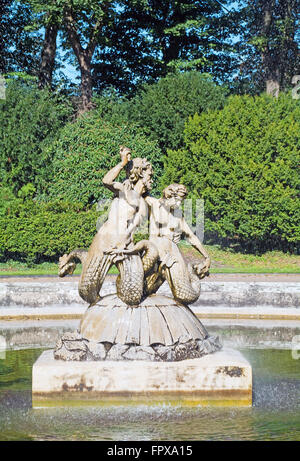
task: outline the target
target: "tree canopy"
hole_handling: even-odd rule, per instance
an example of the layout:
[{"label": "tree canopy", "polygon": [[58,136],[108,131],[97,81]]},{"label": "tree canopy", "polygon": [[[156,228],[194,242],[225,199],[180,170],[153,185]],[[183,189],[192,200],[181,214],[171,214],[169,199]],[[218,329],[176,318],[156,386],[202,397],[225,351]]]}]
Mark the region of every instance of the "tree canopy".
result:
[{"label": "tree canopy", "polygon": [[[232,91],[258,93],[263,90],[278,95],[278,91],[290,88],[292,78],[300,73],[299,62],[299,22],[300,0],[239,0],[235,2],[228,0],[217,1],[167,0],[163,2],[156,0],[121,0],[117,1],[57,0],[53,1],[27,0],[3,0],[0,9],[2,31],[1,35],[0,72],[21,71],[39,78],[39,88],[51,87],[53,83],[53,71],[67,63],[74,65],[81,74],[81,108],[79,112],[91,109],[93,92],[101,92],[112,86],[120,94],[132,97],[141,85],[154,82],[170,73],[196,70],[202,73],[209,73],[216,82],[229,84]],[[62,60],[56,59],[59,52]]]}]

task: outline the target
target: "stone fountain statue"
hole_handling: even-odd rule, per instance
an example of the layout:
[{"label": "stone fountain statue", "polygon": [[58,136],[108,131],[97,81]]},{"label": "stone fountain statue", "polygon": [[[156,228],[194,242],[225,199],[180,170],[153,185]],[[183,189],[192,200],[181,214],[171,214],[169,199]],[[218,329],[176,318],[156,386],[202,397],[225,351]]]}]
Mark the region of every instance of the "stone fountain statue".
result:
[{"label": "stone fountain statue", "polygon": [[[170,362],[200,357],[222,349],[218,338],[210,336],[202,324],[188,306],[197,300],[200,294],[200,280],[209,274],[210,260],[207,253],[184,219],[175,214],[187,194],[186,186],[178,184],[172,184],[163,190],[163,196],[159,199],[150,196],[153,172],[151,165],[146,159],[138,158],[131,159],[131,153],[128,148],[120,147],[121,162],[109,171],[103,179],[103,184],[115,194],[107,220],[96,234],[88,251],[76,250],[62,256],[59,262],[59,272],[60,278],[73,273],[78,259],[82,262],[82,271],[79,283],[79,295],[89,306],[81,321],[79,331],[67,333],[58,341],[54,354],[55,359],[69,361],[126,361],[139,360],[157,362],[166,361]],[[178,246],[182,236],[186,237],[194,248],[204,257],[204,264],[187,265]],[[112,265],[117,267],[119,274],[116,281],[116,294],[100,297],[100,291],[106,276]],[[133,244],[133,234],[146,218],[149,217],[149,239]],[[166,280],[175,299],[157,294],[157,290]],[[126,180],[118,183],[117,178],[124,168],[126,172]]]},{"label": "stone fountain statue", "polygon": [[[252,405],[252,367],[239,351],[222,348],[217,337],[210,336],[203,325],[188,306],[199,298],[201,280],[209,274],[210,258],[201,243],[178,212],[187,192],[185,185],[173,184],[165,188],[160,200],[151,196],[152,166],[146,159],[138,158],[131,159],[130,149],[120,147],[121,162],[104,175],[103,182],[114,194],[107,220],[97,232],[88,251],[76,250],[62,256],[59,261],[59,273],[61,277],[73,273],[78,260],[82,262],[82,271],[79,283],[79,294],[88,305],[77,331],[64,334],[58,341],[55,350],[45,350],[33,365],[32,376],[32,405],[39,407],[49,400],[54,404],[58,401],[70,399],[80,405],[83,399],[91,399],[103,405],[174,402],[181,405],[215,404],[220,405]],[[204,259],[202,264],[186,264],[178,246],[183,235]],[[100,291],[111,265],[116,265],[119,273],[116,280],[116,293],[101,297]],[[149,238],[135,244],[133,238],[135,232],[145,221],[149,222]],[[163,296],[156,292],[166,280],[173,297]],[[116,180],[123,169],[126,173],[126,178],[122,183]]]}]

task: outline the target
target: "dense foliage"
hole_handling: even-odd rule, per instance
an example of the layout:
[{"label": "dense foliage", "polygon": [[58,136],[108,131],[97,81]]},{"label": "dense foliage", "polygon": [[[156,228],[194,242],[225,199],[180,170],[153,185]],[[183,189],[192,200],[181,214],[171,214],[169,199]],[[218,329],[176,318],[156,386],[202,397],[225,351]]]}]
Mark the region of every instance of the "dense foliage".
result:
[{"label": "dense foliage", "polygon": [[172,182],[182,182],[189,188],[193,197],[202,197],[205,201],[205,230],[207,239],[223,240],[240,243],[245,250],[264,250],[272,248],[289,249],[294,250],[300,239],[300,204],[299,193],[300,181],[299,170],[300,130],[300,103],[287,95],[281,95],[278,100],[264,95],[259,97],[230,97],[223,110],[204,113],[190,118],[185,129],[185,144],[183,149],[176,151],[169,151],[166,160],[164,176],[162,180],[163,186]]},{"label": "dense foliage", "polygon": [[[240,96],[225,98],[225,90],[195,71],[166,77],[156,84],[147,86],[132,100],[121,99],[113,92],[97,99],[97,108],[73,121],[71,103],[44,90],[39,90],[31,82],[10,81],[7,90],[7,99],[0,102],[0,260],[15,259],[29,261],[56,260],[58,256],[77,247],[88,247],[96,231],[96,223],[101,212],[95,205],[101,198],[111,198],[111,194],[102,184],[103,175],[120,161],[119,146],[125,145],[131,148],[133,157],[142,156],[151,161],[155,173],[153,194],[157,195],[163,187],[175,181],[186,184],[192,197],[205,199],[205,232],[206,242],[226,244],[247,251],[259,251],[278,249],[297,252],[300,235],[299,171],[300,131],[300,103],[288,94],[283,94],[277,99],[264,95],[258,97]],[[167,151],[163,170],[163,151]]]},{"label": "dense foliage", "polygon": [[240,30],[238,46],[241,64],[237,78],[232,82],[232,86],[239,92],[248,92],[258,93],[265,90],[270,94],[277,94],[278,90],[290,89],[293,77],[300,74],[300,56],[299,52],[300,34],[300,0],[238,0],[240,7]]},{"label": "dense foliage", "polygon": [[40,50],[42,39],[40,31],[33,32],[28,28],[35,20],[33,12],[27,2],[23,2],[10,0],[1,0],[0,5],[0,73],[17,72],[26,72],[32,75],[37,75],[37,70],[39,65],[40,55]]},{"label": "dense foliage", "polygon": [[101,199],[112,195],[102,184],[102,179],[106,172],[120,161],[119,149],[121,145],[131,148],[133,157],[145,157],[152,163],[154,171],[154,181],[161,173],[162,163],[160,150],[155,142],[147,138],[136,126],[127,124],[118,125],[112,125],[100,118],[96,111],[81,117],[75,122],[67,124],[60,134],[59,139],[55,140],[45,151],[46,157],[53,159],[52,166],[48,179],[44,185],[47,192],[43,194],[43,199],[60,199],[71,201],[80,202],[85,205],[94,203]]},{"label": "dense foliage", "polygon": [[199,1],[194,0],[124,0],[118,2],[112,27],[106,28],[106,47],[97,47],[93,62],[93,69],[94,85],[97,90],[106,89],[108,85],[112,85],[122,94],[133,94],[142,82],[152,83],[173,72],[195,70],[212,74],[217,79],[224,81],[236,70],[239,61],[238,50],[232,39],[232,34],[240,34],[240,18],[238,12],[233,10],[229,11],[226,7],[233,3],[229,0],[223,0],[222,5],[214,0]]},{"label": "dense foliage", "polygon": [[[95,204],[101,199],[111,198],[111,194],[102,184],[103,175],[119,162],[119,145],[131,147],[133,157],[145,157],[153,164],[154,184],[152,194],[157,196],[163,187],[174,181],[186,184],[192,197],[205,199],[205,236],[207,242],[224,244],[247,251],[260,251],[272,249],[299,251],[300,230],[299,173],[300,129],[300,106],[299,93],[299,0],[209,0],[205,2],[194,0],[121,0],[117,2],[90,0],[3,0],[0,5],[0,259],[14,258],[30,262],[53,258],[76,247],[87,247],[96,231],[96,222],[100,212]],[[80,85],[74,80],[80,76]]]},{"label": "dense foliage", "polygon": [[264,90],[271,94],[274,89],[283,91],[290,88],[292,78],[299,74],[299,0],[209,0],[203,1],[191,0],[119,0],[115,3],[110,0],[75,0],[2,0],[0,6],[0,72],[23,71],[38,78],[40,88],[57,84],[59,73],[66,71],[64,83],[68,86],[75,81],[66,65],[70,65],[81,78],[81,99],[77,100],[83,111],[92,109],[92,93],[105,91],[111,84],[121,95],[132,96],[140,85],[146,82],[150,84],[167,75],[179,71],[195,70],[212,75],[214,81],[230,84],[232,91],[257,93]]},{"label": "dense foliage", "polygon": [[58,135],[59,131],[72,114],[72,109],[69,103],[54,95],[50,95],[47,90],[39,91],[34,84],[22,81],[9,81],[6,90],[6,100],[0,100],[0,182],[11,187],[16,194],[26,183],[32,183],[37,190],[40,185],[40,179],[52,158],[43,156],[44,148]]},{"label": "dense foliage", "polygon": [[[0,211],[0,259],[5,261],[9,259],[16,259],[32,263],[48,260],[57,260],[59,256],[76,248],[84,248],[89,246],[96,231],[96,223],[99,216],[95,206],[91,208],[84,208],[81,203],[69,203],[60,201],[47,203],[41,203],[28,199],[24,201],[19,198],[8,202],[1,202]],[[2,191],[1,198],[6,197]]]},{"label": "dense foliage", "polygon": [[128,109],[128,117],[138,123],[144,130],[151,139],[157,139],[162,150],[166,151],[167,148],[176,149],[182,146],[184,125],[187,117],[209,109],[219,109],[224,105],[226,92],[224,87],[217,86],[209,77],[194,71],[192,72],[180,73],[160,79],[158,83],[145,86],[130,103]]}]

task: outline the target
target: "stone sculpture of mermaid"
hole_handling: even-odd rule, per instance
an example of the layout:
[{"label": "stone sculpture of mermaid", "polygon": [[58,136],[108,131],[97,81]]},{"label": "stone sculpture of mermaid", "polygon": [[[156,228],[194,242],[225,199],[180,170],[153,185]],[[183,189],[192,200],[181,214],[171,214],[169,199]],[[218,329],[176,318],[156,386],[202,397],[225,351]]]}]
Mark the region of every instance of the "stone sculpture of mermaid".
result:
[{"label": "stone sculpture of mermaid", "polygon": [[[183,217],[176,216],[175,210],[180,208],[182,202],[187,195],[187,190],[184,185],[176,184],[172,184],[164,189],[162,198],[158,199],[148,196],[145,199],[150,208],[150,234],[149,241],[142,241],[137,244],[131,249],[119,251],[124,254],[131,255],[148,251],[148,258],[144,258],[148,261],[149,268],[144,289],[144,297],[155,293],[165,280],[167,280],[175,300],[186,305],[193,303],[199,298],[200,292],[200,280],[208,274],[210,263],[210,259],[206,251],[197,237],[192,231]],[[186,237],[189,242],[205,259],[204,264],[187,265],[177,245],[180,241],[182,237]],[[153,250],[149,252],[149,242],[157,248],[157,255]],[[150,256],[154,257],[151,262]]]},{"label": "stone sculpture of mermaid", "polygon": [[[57,343],[54,358],[64,360],[128,360],[173,361],[194,358],[217,351],[221,348],[218,338],[209,335],[205,328],[187,304],[197,301],[200,291],[200,280],[208,273],[210,262],[208,254],[182,217],[178,217],[175,213],[188,193],[184,185],[173,184],[164,189],[162,199],[151,198],[148,193],[151,188],[152,178],[152,167],[144,158],[131,160],[129,149],[121,148],[121,162],[106,174],[103,180],[104,185],[114,192],[115,197],[112,203],[108,218],[95,237],[88,252],[73,252],[60,258],[59,275],[63,276],[74,271],[76,257],[83,260],[83,268],[79,285],[79,293],[90,305],[81,320],[79,330],[73,333],[65,333]],[[178,247],[178,243],[184,234],[189,241],[205,259],[203,264],[187,265]],[[106,274],[111,264],[116,264],[119,274],[116,283],[117,292],[100,298],[99,293]],[[133,245],[133,233],[147,215],[150,210],[150,238]],[[173,298],[155,293],[166,279],[173,293]],[[124,167],[128,178],[122,183],[116,182],[116,178]]]},{"label": "stone sculpture of mermaid", "polygon": [[[132,247],[132,236],[136,228],[147,215],[147,206],[143,196],[151,189],[152,181],[152,166],[146,159],[138,158],[131,160],[131,153],[129,149],[121,146],[120,151],[121,161],[104,176],[102,183],[116,195],[112,202],[108,217],[106,221],[97,232],[88,251],[82,250],[76,250],[62,256],[59,261],[59,277],[74,273],[77,258],[82,262],[82,271],[79,283],[79,293],[82,299],[92,305],[101,299],[99,294],[106,275],[112,264],[116,264],[119,271],[119,276],[117,280],[117,288],[119,296],[127,305],[138,305],[143,295],[143,288],[144,272],[140,256],[135,255],[124,258],[119,258],[110,250],[114,249]],[[127,179],[123,182],[117,182],[116,178],[125,167]]]}]

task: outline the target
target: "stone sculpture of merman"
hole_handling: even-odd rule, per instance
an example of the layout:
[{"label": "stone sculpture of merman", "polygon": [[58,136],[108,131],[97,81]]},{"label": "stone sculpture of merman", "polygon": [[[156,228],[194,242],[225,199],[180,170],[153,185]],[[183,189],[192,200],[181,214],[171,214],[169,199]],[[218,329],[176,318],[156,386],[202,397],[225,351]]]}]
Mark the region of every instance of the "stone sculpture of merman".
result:
[{"label": "stone sculpture of merman", "polygon": [[[131,160],[131,151],[121,145],[120,151],[121,162],[108,172],[103,179],[103,184],[115,194],[107,220],[96,234],[88,251],[78,249],[62,256],[59,262],[59,276],[63,277],[73,273],[78,259],[82,262],[82,271],[79,283],[79,293],[82,299],[91,305],[100,300],[99,294],[105,278],[112,264],[116,263],[120,274],[117,281],[118,295],[127,305],[137,305],[141,300],[143,292],[143,282],[144,276],[141,258],[134,256],[117,260],[118,259],[106,250],[113,248],[124,248],[132,245],[132,236],[136,228],[147,215],[146,203],[143,197],[151,188],[152,180],[152,167],[146,159],[138,158]],[[125,167],[127,179],[122,183],[115,180]]]},{"label": "stone sculpture of merman", "polygon": [[[175,361],[199,357],[216,351],[221,348],[218,338],[210,336],[202,324],[187,305],[198,298],[200,291],[200,279],[208,274],[210,259],[202,244],[192,232],[183,218],[179,218],[174,215],[174,210],[179,207],[187,192],[185,186],[174,184],[166,188],[160,200],[149,196],[152,180],[152,167],[144,158],[131,160],[129,149],[121,148],[121,162],[104,177],[103,181],[115,194],[107,221],[98,232],[83,262],[83,274],[80,279],[79,293],[90,304],[81,321],[79,330],[73,333],[66,333],[58,342],[54,355],[55,359],[70,360],[130,360]],[[205,259],[204,264],[191,266],[187,265],[177,245],[184,234]],[[100,298],[99,293],[108,269],[114,263],[120,271],[116,284],[117,293]],[[147,215],[150,211],[150,238],[134,245],[132,237],[136,228]],[[60,260],[60,276],[70,273],[75,253],[71,252]],[[175,299],[160,295],[155,292],[166,279]],[[127,179],[122,183],[115,181],[119,173],[127,165]],[[118,215],[121,224],[118,238],[112,237]]]}]

